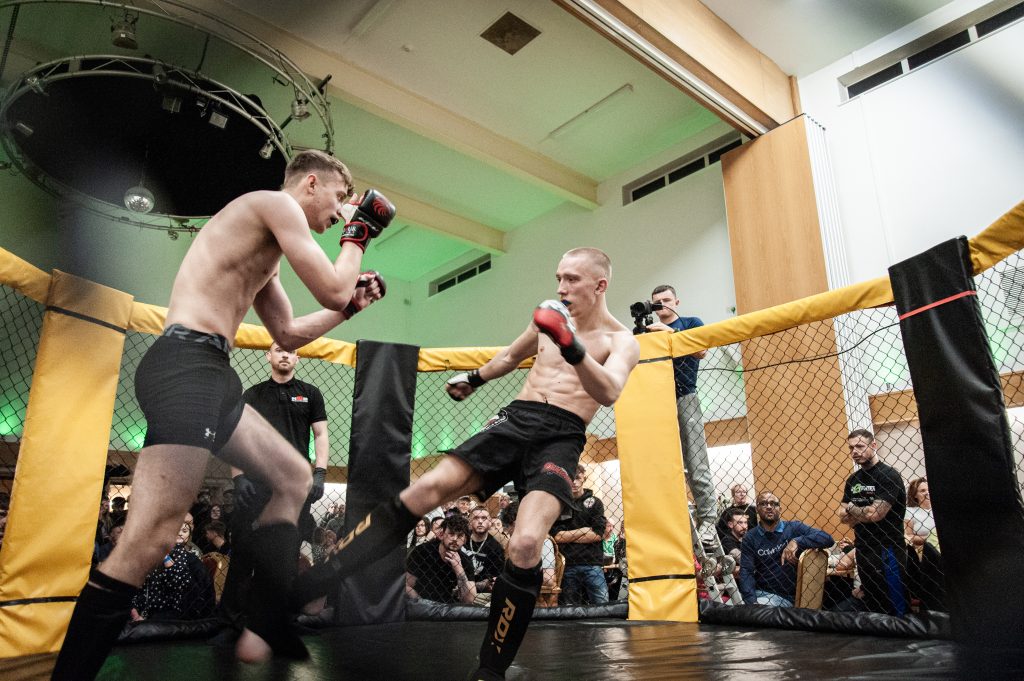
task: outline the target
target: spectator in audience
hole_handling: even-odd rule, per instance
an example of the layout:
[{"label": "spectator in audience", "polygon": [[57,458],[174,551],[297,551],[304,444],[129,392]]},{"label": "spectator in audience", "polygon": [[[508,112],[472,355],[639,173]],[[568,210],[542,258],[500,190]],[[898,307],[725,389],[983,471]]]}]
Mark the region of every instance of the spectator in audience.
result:
[{"label": "spectator in audience", "polygon": [[496,495],[498,502],[498,512],[499,514],[507,508],[511,503],[511,499],[510,495],[504,492],[498,492]]},{"label": "spectator in audience", "polygon": [[859,598],[853,598],[853,591],[856,586],[856,574],[855,549],[853,543],[847,539],[841,539],[832,548],[829,553],[825,590],[822,607],[827,610],[851,612],[862,610],[863,601]]},{"label": "spectator in audience", "polygon": [[318,528],[320,531],[318,536],[314,537],[320,541],[315,541],[312,545],[312,562],[315,564],[325,562],[329,557],[333,548],[337,542],[337,536],[334,531],[326,528]]},{"label": "spectator in audience", "polygon": [[6,525],[7,523],[8,511],[7,507],[0,507],[0,545],[2,545],[3,538],[5,534]]},{"label": "spectator in audience", "polygon": [[332,531],[339,536],[345,520],[346,506],[342,501],[332,506],[328,516],[323,523],[325,528]]},{"label": "spectator in audience", "polygon": [[781,521],[781,504],[777,496],[769,492],[762,492],[757,498],[758,526],[747,532],[742,541],[739,587],[744,603],[788,607],[792,607],[795,600],[796,568],[800,551],[810,548],[830,548],[834,543],[833,537],[825,531],[811,527],[799,521]]},{"label": "spectator in audience", "polygon": [[866,605],[870,611],[902,616],[908,611],[908,605],[905,584],[906,555],[904,532],[904,522],[906,499],[902,478],[895,469],[880,461],[877,450],[878,445],[872,433],[863,429],[851,431],[847,441],[851,458],[860,468],[848,477],[838,513],[841,522],[854,528],[857,566]]},{"label": "spectator in audience", "polygon": [[442,526],[446,516],[437,516],[431,519],[430,539],[439,539],[442,532]]},{"label": "spectator in audience", "polygon": [[127,513],[127,499],[121,496],[116,496],[110,499],[110,519],[111,525],[119,518],[123,519]]},{"label": "spectator in audience", "polygon": [[[715,492],[708,457],[702,411],[696,388],[700,361],[706,354],[706,349],[690,355],[672,358],[677,402],[677,417],[686,477],[695,503],[695,517],[698,537],[693,541],[715,542],[716,503]],[[652,290],[651,303],[660,306],[655,311],[659,321],[647,326],[647,331],[666,331],[673,333],[703,326],[703,321],[696,317],[682,317],[678,312],[680,302],[673,286],[660,284]]]},{"label": "spectator in audience", "polygon": [[550,532],[566,560],[562,583],[562,603],[575,605],[584,603],[601,604],[608,602],[607,584],[602,569],[603,560],[602,539],[606,523],[603,504],[590,490],[584,488],[587,470],[581,463],[577,468],[571,487],[575,508],[563,504],[563,513],[553,526]]},{"label": "spectator in audience", "polygon": [[[192,532],[190,532],[190,539],[183,545],[187,550],[198,558],[202,558],[204,552],[199,547],[191,538]],[[195,526],[195,522],[194,518],[190,512],[186,512],[185,519],[185,523],[189,525],[190,530],[194,530]]]},{"label": "spectator in audience", "polygon": [[741,554],[741,543],[749,528],[748,521],[748,517],[744,509],[736,507],[732,507],[728,517],[726,525],[728,532],[720,538],[724,554],[731,554],[736,560],[738,566]]},{"label": "spectator in audience", "polygon": [[200,546],[207,552],[217,552],[225,555],[229,555],[231,551],[231,547],[226,538],[226,526],[221,520],[211,520],[204,526],[204,536]]},{"label": "spectator in audience", "polygon": [[449,510],[448,513],[456,512],[462,515],[468,519],[471,510],[474,506],[474,499],[470,496],[466,495],[458,498],[454,507],[452,508],[455,510]]},{"label": "spectator in audience", "polygon": [[906,542],[912,549],[908,555],[907,570],[907,581],[911,596],[917,599],[920,608],[930,610],[945,610],[945,584],[942,561],[929,492],[927,478],[923,477],[910,481],[907,495]]},{"label": "spectator in audience", "polygon": [[476,588],[472,580],[473,568],[470,558],[460,551],[469,534],[469,523],[462,514],[456,513],[444,519],[440,538],[432,540],[413,549],[407,558],[406,594],[415,599],[421,598],[444,603],[472,603],[476,596]]},{"label": "spectator in audience", "polygon": [[470,513],[469,522],[470,534],[461,552],[470,558],[473,566],[472,578],[478,595],[491,593],[494,582],[500,573],[505,559],[504,550],[500,543],[489,533],[491,516],[486,506],[477,506]]},{"label": "spectator in audience", "polygon": [[120,517],[115,521],[116,523],[110,530],[107,541],[100,545],[97,552],[96,559],[97,564],[103,562],[109,555],[118,542],[124,529],[125,517]]},{"label": "spectator in audience", "polygon": [[922,477],[912,480],[908,486],[906,517],[905,522],[907,543],[915,548],[920,557],[923,552],[923,546],[929,541],[938,549],[938,543],[935,537],[935,523],[933,515],[927,478]]},{"label": "spectator in audience", "polygon": [[421,544],[425,543],[430,540],[430,526],[428,518],[421,518],[417,523],[409,537],[407,548],[410,550]]},{"label": "spectator in audience", "polygon": [[161,565],[148,574],[140,590],[132,600],[132,620],[186,620],[201,619],[212,615],[215,602],[214,588],[208,572],[200,560],[183,547],[191,538],[191,525],[183,522],[176,543]]},{"label": "spectator in audience", "polygon": [[231,517],[234,511],[235,503],[235,496],[233,488],[229,488],[222,491],[222,504],[223,522],[230,527],[231,521]]},{"label": "spectator in audience", "polygon": [[719,535],[722,540],[730,533],[728,522],[731,519],[733,511],[740,510],[746,514],[748,520],[747,524],[748,528],[755,527],[758,522],[758,518],[755,506],[751,504],[748,495],[748,489],[746,485],[742,483],[736,483],[730,488],[731,498],[731,503],[723,512],[720,516],[716,527]]}]

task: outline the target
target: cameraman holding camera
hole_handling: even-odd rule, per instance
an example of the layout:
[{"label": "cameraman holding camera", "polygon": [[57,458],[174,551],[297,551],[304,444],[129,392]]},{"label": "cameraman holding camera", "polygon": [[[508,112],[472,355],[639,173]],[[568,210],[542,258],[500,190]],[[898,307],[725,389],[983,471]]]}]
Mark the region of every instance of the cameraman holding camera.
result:
[{"label": "cameraman holding camera", "polygon": [[[718,543],[715,527],[717,516],[716,498],[708,458],[701,406],[696,391],[699,362],[706,354],[706,350],[683,357],[673,357],[678,420],[682,445],[684,465],[694,501],[698,540],[707,543]],[[646,325],[647,332],[661,331],[676,332],[704,326],[698,317],[681,317],[676,310],[680,304],[675,289],[668,285],[659,285],[652,291],[650,307],[660,321]]]}]

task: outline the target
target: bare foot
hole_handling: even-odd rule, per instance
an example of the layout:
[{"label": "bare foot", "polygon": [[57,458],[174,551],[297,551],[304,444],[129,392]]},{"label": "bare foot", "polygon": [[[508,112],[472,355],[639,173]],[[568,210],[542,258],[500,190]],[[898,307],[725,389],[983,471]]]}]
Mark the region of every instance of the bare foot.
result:
[{"label": "bare foot", "polygon": [[236,644],[235,653],[238,660],[248,663],[257,663],[264,662],[270,659],[272,655],[272,649],[263,639],[248,629],[244,629]]}]

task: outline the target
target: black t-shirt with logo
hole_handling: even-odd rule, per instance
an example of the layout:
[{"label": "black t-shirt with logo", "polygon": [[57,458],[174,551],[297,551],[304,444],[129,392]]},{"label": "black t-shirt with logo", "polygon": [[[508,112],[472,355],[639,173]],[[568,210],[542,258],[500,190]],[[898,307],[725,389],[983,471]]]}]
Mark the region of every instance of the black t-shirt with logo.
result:
[{"label": "black t-shirt with logo", "polygon": [[[421,598],[443,603],[453,603],[457,601],[457,580],[454,570],[440,555],[440,540],[434,539],[415,547],[408,556],[406,566],[407,572],[416,578],[415,590]],[[459,557],[468,580],[472,578],[473,571],[472,561],[468,556],[460,552]]]},{"label": "black t-shirt with logo", "polygon": [[252,386],[244,392],[243,399],[272,424],[279,433],[297,449],[304,459],[308,458],[311,425],[327,419],[323,397],[318,388],[308,383],[293,378],[285,383],[278,383],[270,379]]},{"label": "black t-shirt with logo", "polygon": [[[575,501],[576,508],[563,504],[563,512],[550,531],[551,536],[562,530],[573,530],[585,527],[592,529],[599,537],[603,536],[606,523],[603,503],[593,495],[592,490],[586,489],[581,497]],[[559,544],[559,549],[564,557],[566,565],[602,565],[604,556],[601,540],[591,543],[569,543]]]},{"label": "black t-shirt with logo", "polygon": [[906,494],[902,478],[894,468],[879,461],[872,468],[862,468],[853,473],[847,480],[842,501],[846,503],[850,502],[859,507],[868,506],[877,500],[888,502],[892,507],[881,521],[874,523],[863,522],[855,525],[856,547],[902,546],[905,542],[904,533],[904,523]]}]

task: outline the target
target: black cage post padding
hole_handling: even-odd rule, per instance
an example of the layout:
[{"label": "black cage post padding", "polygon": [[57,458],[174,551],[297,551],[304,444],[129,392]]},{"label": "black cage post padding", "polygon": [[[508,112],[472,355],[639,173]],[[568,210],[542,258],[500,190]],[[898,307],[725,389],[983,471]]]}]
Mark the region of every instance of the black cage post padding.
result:
[{"label": "black cage post padding", "polygon": [[[413,418],[419,347],[363,340],[358,342],[349,455],[346,512],[343,534],[347,534],[373,509],[409,485]],[[382,557],[367,568],[342,581],[335,621],[340,624],[367,624],[400,621],[405,617],[405,543],[398,543],[392,547],[381,547]]]},{"label": "black cage post padding", "polygon": [[1024,619],[1024,510],[1014,475],[1013,452],[1000,379],[991,351],[972,277],[973,271],[967,239],[962,237],[944,243],[892,267],[889,271],[918,409],[928,479],[945,574],[947,597],[954,639],[960,644],[967,663],[985,665],[1002,660],[1020,665]]}]

